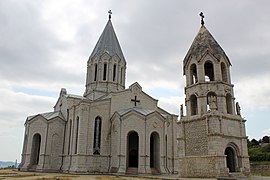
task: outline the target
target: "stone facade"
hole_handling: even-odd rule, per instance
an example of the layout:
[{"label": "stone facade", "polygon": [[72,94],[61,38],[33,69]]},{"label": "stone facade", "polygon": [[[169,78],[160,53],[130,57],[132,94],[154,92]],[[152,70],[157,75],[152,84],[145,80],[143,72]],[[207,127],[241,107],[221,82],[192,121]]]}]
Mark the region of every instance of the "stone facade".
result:
[{"label": "stone facade", "polygon": [[125,89],[126,67],[126,62],[115,33],[110,18],[87,63],[86,89],[83,96],[68,94],[66,89],[62,88],[58,99],[54,107],[54,111],[27,117],[25,124],[25,134],[20,169],[24,171],[48,171],[72,173],[107,173],[130,174],[168,174],[177,173],[182,177],[206,177],[229,176],[235,172],[248,175],[249,169],[245,129],[245,120],[241,117],[239,103],[235,110],[233,88],[231,82],[229,68],[231,64],[227,56],[206,28],[202,26],[184,60],[184,75],[186,75],[185,99],[186,115],[183,114],[183,105],[181,105],[180,121],[177,115],[171,114],[157,106],[158,101],[145,93],[137,81]]},{"label": "stone facade", "polygon": [[177,115],[173,115],[158,107],[158,101],[150,96],[143,92],[142,87],[137,83],[133,84],[125,90],[126,62],[121,49],[110,20],[109,20],[102,34],[87,63],[87,68],[86,87],[84,96],[79,96],[70,94],[63,88],[60,93],[59,98],[54,107],[54,111],[50,112],[28,117],[25,123],[25,133],[24,146],[22,156],[21,170],[43,171],[56,171],[75,173],[130,173],[151,174],[152,172],[164,174],[174,173],[178,168],[176,160],[177,158],[176,133],[177,129]]}]

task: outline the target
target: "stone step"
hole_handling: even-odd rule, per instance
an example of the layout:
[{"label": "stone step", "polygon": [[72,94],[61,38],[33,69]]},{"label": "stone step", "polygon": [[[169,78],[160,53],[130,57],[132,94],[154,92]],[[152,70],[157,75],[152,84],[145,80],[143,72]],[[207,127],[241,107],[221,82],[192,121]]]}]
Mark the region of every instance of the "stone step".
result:
[{"label": "stone step", "polygon": [[155,168],[151,168],[151,173],[154,175],[160,175],[161,173]]},{"label": "stone step", "polygon": [[235,173],[229,173],[229,176],[227,177],[218,177],[217,180],[247,180],[248,178],[241,173],[237,172],[233,172]]},{"label": "stone step", "polygon": [[128,167],[126,173],[128,175],[137,175],[138,173],[138,168],[130,167]]}]

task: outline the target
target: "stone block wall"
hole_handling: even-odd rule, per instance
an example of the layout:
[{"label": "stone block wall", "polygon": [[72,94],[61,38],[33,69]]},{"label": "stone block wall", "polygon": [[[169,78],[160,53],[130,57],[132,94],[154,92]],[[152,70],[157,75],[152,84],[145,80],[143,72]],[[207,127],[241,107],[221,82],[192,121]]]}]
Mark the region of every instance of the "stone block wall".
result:
[{"label": "stone block wall", "polygon": [[186,148],[185,150],[186,156],[205,155],[207,154],[208,150],[208,138],[207,134],[206,123],[204,119],[200,119],[200,120],[191,121],[187,122],[184,123],[185,139],[186,143]]},{"label": "stone block wall", "polygon": [[222,175],[223,175],[227,176],[228,172],[228,170],[225,166],[225,156],[191,156],[189,157],[179,158],[179,169],[180,169],[179,173],[181,177],[198,177],[202,178],[211,177],[216,177]]}]

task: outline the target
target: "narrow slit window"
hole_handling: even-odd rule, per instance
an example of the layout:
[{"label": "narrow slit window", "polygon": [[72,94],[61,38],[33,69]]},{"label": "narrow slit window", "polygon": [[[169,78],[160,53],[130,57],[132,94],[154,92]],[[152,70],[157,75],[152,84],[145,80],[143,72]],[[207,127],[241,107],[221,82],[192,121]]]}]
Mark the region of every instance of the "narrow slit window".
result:
[{"label": "narrow slit window", "polygon": [[107,78],[107,64],[105,63],[103,67],[103,80],[106,80]]},{"label": "narrow slit window", "polygon": [[97,81],[97,64],[95,64],[94,69],[94,81]]},{"label": "narrow slit window", "polygon": [[70,118],[69,132],[69,137],[68,150],[68,154],[70,154],[70,146],[71,140],[72,126],[72,121]]},{"label": "narrow slit window", "polygon": [[100,150],[101,134],[101,126],[102,122],[100,117],[98,117],[95,119],[94,134],[94,139],[93,150],[93,154],[100,154]]},{"label": "narrow slit window", "polygon": [[116,64],[114,64],[113,69],[113,83],[116,79]]},{"label": "narrow slit window", "polygon": [[75,139],[76,137],[75,142],[75,154],[77,154],[78,145],[78,141],[79,127],[79,117],[77,117],[76,124],[76,132],[75,136],[76,134]]},{"label": "narrow slit window", "polygon": [[120,84],[122,84],[123,80],[123,66],[121,69],[120,80]]}]

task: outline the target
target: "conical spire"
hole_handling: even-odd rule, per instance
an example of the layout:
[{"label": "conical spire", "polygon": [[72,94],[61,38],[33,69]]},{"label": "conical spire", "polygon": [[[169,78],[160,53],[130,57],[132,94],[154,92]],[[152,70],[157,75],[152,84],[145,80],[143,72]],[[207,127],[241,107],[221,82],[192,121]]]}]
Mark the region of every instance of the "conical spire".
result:
[{"label": "conical spire", "polygon": [[199,61],[207,52],[212,54],[215,58],[220,59],[222,55],[229,63],[231,66],[229,59],[224,51],[218,43],[204,25],[202,23],[202,25],[191,46],[189,50],[184,59],[184,68],[191,57],[193,57]]},{"label": "conical spire", "polygon": [[93,100],[112,92],[117,92],[125,89],[126,66],[126,62],[119,43],[111,22],[111,11],[109,11],[109,19],[88,61],[86,83],[86,89],[84,95],[86,97]]},{"label": "conical spire", "polygon": [[120,59],[125,61],[125,59],[119,43],[113,27],[112,24],[111,19],[110,17],[98,41],[92,53],[89,58],[90,61],[96,55],[100,56],[105,53],[107,53],[111,56],[117,55]]}]

